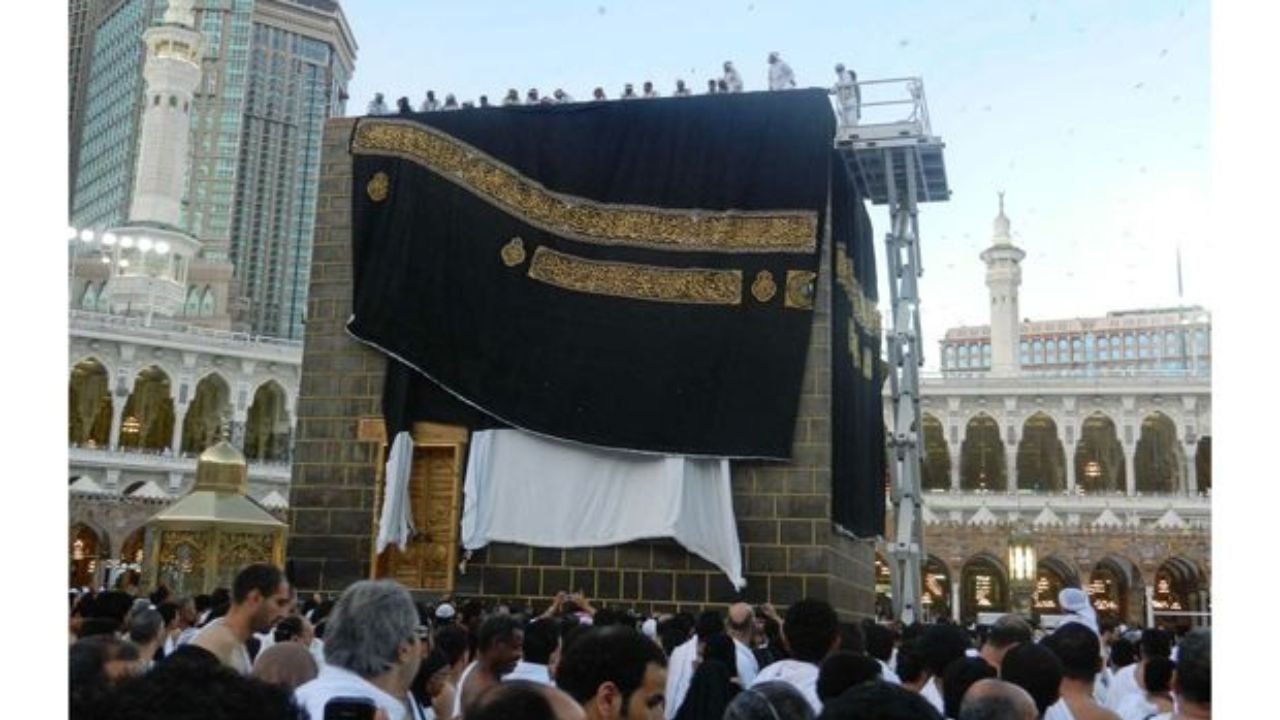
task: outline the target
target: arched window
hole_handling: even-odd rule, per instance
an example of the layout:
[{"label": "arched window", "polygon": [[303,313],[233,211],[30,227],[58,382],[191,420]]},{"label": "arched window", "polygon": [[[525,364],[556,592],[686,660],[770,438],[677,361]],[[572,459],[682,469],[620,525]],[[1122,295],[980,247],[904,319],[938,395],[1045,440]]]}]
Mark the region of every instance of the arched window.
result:
[{"label": "arched window", "polygon": [[969,353],[968,346],[960,346],[959,351],[959,359],[960,367],[965,368],[970,367],[969,358]]},{"label": "arched window", "polygon": [[950,488],[950,455],[940,421],[932,415],[926,413],[922,419],[924,450],[921,460],[922,472],[922,490],[945,490]]},{"label": "arched window", "polygon": [[954,346],[947,346],[944,351],[943,366],[946,368],[954,368],[956,363],[955,356],[955,350]]},{"label": "arched window", "polygon": [[188,290],[184,310],[184,314],[188,316],[197,316],[200,311],[200,294],[198,288],[191,286]]},{"label": "arched window", "polygon": [[1072,340],[1072,353],[1074,361],[1079,362],[1085,359],[1084,350],[1084,342],[1078,337]]},{"label": "arched window", "polygon": [[1165,342],[1166,354],[1171,355],[1177,355],[1181,354],[1180,349],[1180,345],[1178,341],[1177,333],[1173,331],[1168,331],[1165,335]]},{"label": "arched window", "polygon": [[98,295],[96,287],[94,283],[88,282],[84,289],[81,298],[80,306],[82,310],[95,311],[97,308],[97,301]]},{"label": "arched window", "polygon": [[1033,342],[1033,364],[1042,364],[1044,361],[1044,350],[1043,343],[1040,339]]},{"label": "arched window", "polygon": [[106,291],[106,281],[100,281],[97,286],[97,311],[104,313],[110,312],[109,295]]},{"label": "arched window", "polygon": [[1025,365],[1030,363],[1030,356],[1029,345],[1027,341],[1022,341],[1020,344],[1020,351],[1021,363]]},{"label": "arched window", "polygon": [[1176,493],[1183,485],[1183,454],[1177,436],[1177,428],[1168,417],[1160,413],[1154,413],[1143,420],[1140,435],[1134,451],[1134,464],[1137,491],[1145,493]]},{"label": "arched window", "polygon": [[200,315],[205,316],[213,315],[215,310],[215,297],[211,288],[206,286],[201,300],[200,311]]},{"label": "arched window", "polygon": [[983,365],[990,367],[991,363],[991,357],[992,353],[990,344],[984,344],[982,348],[983,360]]},{"label": "arched window", "polygon": [[1163,341],[1163,337],[1161,333],[1157,332],[1153,334],[1153,351],[1155,356],[1158,357],[1162,356],[1164,352]]},{"label": "arched window", "polygon": [[1017,447],[1016,476],[1018,489],[1040,492],[1062,491],[1065,487],[1065,452],[1058,435],[1057,425],[1046,413],[1038,412],[1028,419],[1023,426],[1021,439]]},{"label": "arched window", "polygon": [[1050,364],[1054,364],[1058,363],[1057,345],[1052,339],[1046,342],[1046,347],[1047,351],[1046,356],[1046,362]]}]

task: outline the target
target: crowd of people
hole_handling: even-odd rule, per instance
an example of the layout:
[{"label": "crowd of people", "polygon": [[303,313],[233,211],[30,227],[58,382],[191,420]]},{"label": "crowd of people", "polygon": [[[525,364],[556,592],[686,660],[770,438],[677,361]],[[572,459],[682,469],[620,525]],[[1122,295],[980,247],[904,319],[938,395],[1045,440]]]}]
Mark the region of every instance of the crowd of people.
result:
[{"label": "crowd of people", "polygon": [[[860,116],[860,95],[856,74],[841,63],[835,66],[837,81],[830,91],[838,98],[844,122],[855,123]],[[433,90],[427,90],[424,98],[417,108],[417,113],[494,107],[488,95],[482,95],[475,101],[467,100],[460,103],[453,93],[447,93],[441,101]],[[504,106],[572,103],[576,100],[560,87],[549,94],[543,94],[536,88],[530,88],[522,99],[517,89],[510,87],[499,103]],[[768,55],[768,89],[773,91],[797,88],[794,72],[776,51]],[[722,77],[708,79],[705,94],[741,93],[744,88],[742,77],[731,61],[724,61]],[[638,94],[633,83],[626,83],[618,98],[624,100],[662,97],[652,81],[646,81]],[[377,92],[367,108],[367,115],[389,115],[394,113],[388,106],[383,93]],[[415,111],[407,95],[396,100],[395,114],[409,114]],[[691,96],[693,92],[682,79],[677,79],[671,94],[675,97]],[[610,99],[603,87],[595,87],[591,94],[592,101],[604,101]]]},{"label": "crowd of people", "polygon": [[[930,719],[973,720],[1210,718],[1210,630],[1206,628],[1175,635],[1162,629],[1128,629],[1083,613],[1046,634],[1015,614],[1004,615],[990,627],[968,629],[951,623],[896,625],[871,621],[843,624],[827,601],[803,598],[779,613],[770,605],[731,604],[727,609],[644,617],[629,610],[596,606],[580,593],[560,593],[542,608],[449,600],[422,604],[394,580],[359,580],[334,600],[318,595],[299,600],[281,569],[265,563],[242,568],[231,587],[192,597],[174,597],[163,587],[142,598],[120,591],[71,593],[70,702],[72,719],[167,718],[454,720],[644,719],[649,720]],[[1066,589],[1062,604],[1069,605],[1078,589]]]}]

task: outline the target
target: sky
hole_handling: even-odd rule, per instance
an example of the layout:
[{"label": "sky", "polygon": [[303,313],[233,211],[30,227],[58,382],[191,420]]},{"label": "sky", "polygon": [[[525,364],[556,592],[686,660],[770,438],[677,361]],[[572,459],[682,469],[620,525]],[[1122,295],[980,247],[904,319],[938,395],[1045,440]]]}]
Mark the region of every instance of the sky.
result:
[{"label": "sky", "polygon": [[[1004,191],[1015,244],[1026,250],[1020,308],[1023,318],[1044,319],[1097,316],[1111,310],[1178,305],[1177,254],[1181,248],[1184,301],[1214,308],[1209,275],[1210,106],[1209,3],[1195,0],[1077,0],[783,2],[779,0],[619,1],[545,0],[528,3],[349,0],[342,3],[359,47],[347,112],[361,114],[375,90],[419,104],[427,89],[471,101],[486,93],[495,102],[511,87],[548,93],[559,87],[582,100],[598,85],[615,98],[625,83],[652,80],[665,95],[681,77],[696,91],[733,59],[749,91],[766,89],[767,54],[776,49],[793,68],[800,86],[828,87],[835,82],[834,63],[843,62],[865,80],[919,76],[923,81],[934,134],[943,138],[951,200],[921,206],[920,226],[924,271],[920,289],[927,368],[937,368],[937,341],[948,327],[988,323],[988,303],[980,252],[990,244],[998,191]],[[885,207],[871,207],[879,252],[889,222]],[[881,310],[887,314],[888,290],[881,277]]]}]

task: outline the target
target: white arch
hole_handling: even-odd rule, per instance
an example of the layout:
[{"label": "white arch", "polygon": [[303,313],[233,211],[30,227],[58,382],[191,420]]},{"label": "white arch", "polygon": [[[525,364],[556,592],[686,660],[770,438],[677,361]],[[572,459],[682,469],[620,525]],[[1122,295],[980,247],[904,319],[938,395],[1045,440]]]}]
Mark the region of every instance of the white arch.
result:
[{"label": "white arch", "polygon": [[88,361],[95,361],[105,369],[107,374],[109,390],[114,391],[113,383],[115,379],[115,366],[98,354],[88,353],[73,355],[74,359],[70,364],[67,371],[68,377],[78,364]]},{"label": "white arch", "polygon": [[269,384],[274,384],[280,391],[282,398],[282,407],[285,414],[288,419],[293,420],[292,403],[292,397],[286,385],[278,379],[274,378],[267,378],[259,381],[252,385],[247,399],[246,412],[252,405],[257,394],[260,389]]}]

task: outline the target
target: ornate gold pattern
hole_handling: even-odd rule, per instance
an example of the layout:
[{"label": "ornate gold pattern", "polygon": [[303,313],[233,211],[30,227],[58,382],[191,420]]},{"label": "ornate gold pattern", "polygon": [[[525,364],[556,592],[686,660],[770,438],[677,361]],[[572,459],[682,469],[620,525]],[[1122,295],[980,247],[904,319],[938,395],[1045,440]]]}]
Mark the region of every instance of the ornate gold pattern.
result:
[{"label": "ornate gold pattern", "polygon": [[876,304],[868,298],[856,277],[854,264],[843,245],[837,244],[836,271],[837,284],[841,287],[852,304],[855,321],[875,334],[879,334],[881,330],[881,317]]},{"label": "ornate gold pattern", "polygon": [[380,171],[373,175],[366,188],[367,193],[371,200],[375,202],[382,202],[388,197],[390,188],[390,183],[388,175],[384,172]]},{"label": "ornate gold pattern", "polygon": [[509,267],[513,267],[524,262],[526,255],[523,239],[517,236],[501,248],[501,256],[505,265]]},{"label": "ornate gold pattern", "polygon": [[751,287],[751,291],[756,300],[763,303],[772,299],[776,293],[777,289],[777,285],[771,272],[766,270],[761,270],[757,275]]},{"label": "ornate gold pattern", "polygon": [[789,308],[802,309],[812,309],[814,305],[814,297],[816,293],[815,283],[817,274],[810,271],[788,270],[786,277],[785,306]]},{"label": "ornate gold pattern", "polygon": [[206,550],[212,534],[207,531],[182,531],[168,530],[161,533],[157,564],[159,575],[158,580],[177,592],[203,591],[206,563]]},{"label": "ornate gold pattern", "polygon": [[219,568],[223,570],[230,569],[235,573],[243,566],[257,562],[268,562],[272,561],[273,536],[268,534],[254,533],[226,533],[221,536],[219,551]]},{"label": "ornate gold pattern", "polygon": [[638,246],[672,251],[812,253],[816,248],[817,212],[793,210],[763,211],[712,211],[598,203],[578,196],[554,192],[477,149],[438,130],[405,120],[360,120],[352,144],[352,154],[401,157],[421,165],[527,223],[561,236],[593,244]]},{"label": "ornate gold pattern", "polygon": [[718,270],[691,268],[673,268],[591,260],[540,247],[535,252],[527,276],[541,282],[577,292],[642,300],[695,304],[741,305],[743,275],[741,270]]}]

